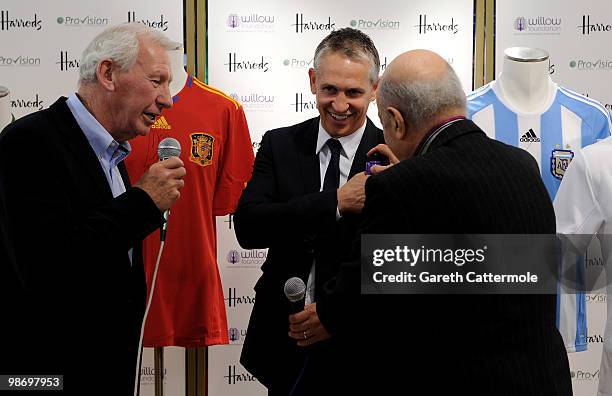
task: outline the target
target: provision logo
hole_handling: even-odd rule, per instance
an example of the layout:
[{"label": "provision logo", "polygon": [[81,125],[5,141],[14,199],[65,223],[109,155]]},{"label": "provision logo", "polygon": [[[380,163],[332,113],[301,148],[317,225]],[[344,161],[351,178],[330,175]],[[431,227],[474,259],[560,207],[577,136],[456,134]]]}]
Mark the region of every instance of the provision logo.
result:
[{"label": "provision logo", "polygon": [[44,101],[40,97],[37,92],[33,98],[17,98],[11,99],[11,107],[14,109],[39,110],[42,110],[44,107]]},{"label": "provision logo", "polygon": [[37,13],[34,13],[33,18],[12,17],[8,10],[0,10],[0,31],[6,31],[14,29],[30,29],[40,31],[42,28],[42,24],[43,20],[38,17]]},{"label": "provision logo", "polygon": [[234,385],[238,383],[251,382],[255,382],[257,381],[254,376],[242,369],[238,370],[236,365],[228,365],[227,375],[222,376],[227,379],[228,385]]},{"label": "provision logo", "polygon": [[454,35],[459,32],[459,25],[455,22],[453,17],[450,18],[450,21],[439,21],[435,19],[430,18],[425,14],[419,14],[419,21],[418,25],[414,25],[415,28],[418,28],[418,33],[421,34],[444,33],[448,33]]},{"label": "provision logo", "polygon": [[608,23],[602,22],[591,22],[591,15],[582,15],[582,24],[578,26],[578,28],[582,35],[588,35],[598,33],[607,33],[612,32],[612,25]]},{"label": "provision logo", "polygon": [[579,381],[595,381],[599,380],[599,376],[600,370],[598,369],[596,370],[572,370],[570,373],[572,380]]},{"label": "provision logo", "polygon": [[0,67],[4,66],[11,67],[25,67],[40,66],[41,62],[41,58],[37,58],[25,55],[9,56],[0,55]]},{"label": "provision logo", "polygon": [[316,31],[331,31],[335,30],[335,22],[332,21],[331,17],[327,17],[327,19],[321,20],[313,20],[308,18],[304,18],[304,13],[295,13],[295,23],[290,25],[295,27],[295,33],[302,33]]},{"label": "provision logo", "polygon": [[107,26],[109,23],[109,19],[90,15],[84,16],[76,16],[61,16],[56,19],[58,24],[70,27],[96,27]]},{"label": "provision logo", "polygon": [[607,294],[603,293],[599,293],[597,294],[586,294],[586,302],[589,303],[607,303]]},{"label": "provision logo", "polygon": [[362,30],[396,30],[400,29],[400,21],[399,21],[380,18],[376,19],[354,19],[350,21],[351,27]]},{"label": "provision logo", "polygon": [[515,34],[534,34],[541,35],[560,34],[562,27],[562,19],[558,17],[540,16],[527,16],[529,17],[520,16],[515,18],[513,23],[515,32]]},{"label": "provision logo", "polygon": [[226,24],[230,31],[240,31],[251,32],[258,31],[263,32],[275,30],[275,16],[271,15],[266,15],[255,13],[248,14],[231,14],[227,16]]},{"label": "provision logo", "polygon": [[74,58],[70,58],[68,51],[60,51],[60,56],[59,61],[55,62],[60,67],[58,68],[62,71],[68,71],[72,69],[76,69],[79,68],[79,62],[78,60]]},{"label": "provision logo", "polygon": [[572,69],[584,71],[608,71],[612,70],[612,59],[577,59],[569,61],[569,67]]},{"label": "provision logo", "polygon": [[159,19],[155,18],[151,19],[145,19],[141,18],[137,15],[135,11],[128,11],[128,17],[127,22],[136,22],[141,23],[147,26],[164,31],[168,31],[168,22],[166,18],[161,13]]},{"label": "provision logo", "polygon": [[263,55],[261,58],[253,59],[244,59],[240,57],[234,52],[228,53],[229,59],[228,63],[223,64],[228,67],[228,71],[231,72],[253,71],[260,72],[268,72],[270,69],[270,64]]},{"label": "provision logo", "polygon": [[227,303],[229,308],[234,308],[240,305],[253,305],[255,301],[255,297],[247,295],[238,295],[235,287],[229,287],[228,290],[228,296],[224,299]]},{"label": "provision logo", "polygon": [[310,58],[311,59],[299,58],[287,58],[283,60],[283,65],[290,68],[295,69],[308,69],[314,66],[314,59]]},{"label": "provision logo", "polygon": [[230,97],[242,104],[245,110],[256,111],[272,111],[274,107],[275,101],[275,96],[262,93],[258,92],[249,92],[245,93],[231,93]]},{"label": "provision logo", "polygon": [[[303,93],[295,93],[295,102],[291,104],[295,111],[295,112],[299,113],[316,110],[317,106],[316,100],[310,100],[304,99],[305,97]],[[311,96],[312,98],[312,94],[308,94]]]}]

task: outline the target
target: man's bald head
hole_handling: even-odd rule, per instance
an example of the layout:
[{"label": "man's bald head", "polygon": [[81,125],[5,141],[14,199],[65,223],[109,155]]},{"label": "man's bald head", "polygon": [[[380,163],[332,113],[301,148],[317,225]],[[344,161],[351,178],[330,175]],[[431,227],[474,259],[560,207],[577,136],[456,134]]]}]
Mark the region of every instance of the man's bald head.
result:
[{"label": "man's bald head", "polygon": [[438,119],[452,116],[465,114],[466,100],[465,93],[457,76],[452,68],[444,59],[434,52],[421,49],[404,52],[394,59],[387,67],[381,79],[378,91],[378,103],[382,108],[393,107],[401,113],[409,129],[421,130],[435,124]]}]

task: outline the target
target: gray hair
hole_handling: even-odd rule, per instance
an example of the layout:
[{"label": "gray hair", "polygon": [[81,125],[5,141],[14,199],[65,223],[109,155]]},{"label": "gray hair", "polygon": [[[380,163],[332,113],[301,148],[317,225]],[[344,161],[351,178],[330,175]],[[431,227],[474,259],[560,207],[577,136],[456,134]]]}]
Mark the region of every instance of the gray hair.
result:
[{"label": "gray hair", "polygon": [[347,27],[333,31],[320,42],[315,51],[313,67],[316,72],[320,63],[322,56],[330,52],[335,53],[340,53],[348,58],[352,60],[359,59],[366,59],[370,65],[370,80],[373,85],[378,80],[380,67],[379,54],[373,42],[368,35],[358,30]]},{"label": "gray hair", "polygon": [[79,75],[79,83],[95,82],[97,78],[96,75],[96,70],[99,64],[105,59],[112,59],[117,66],[119,70],[125,71],[129,70],[135,64],[139,50],[140,39],[149,39],[153,44],[158,45],[168,51],[175,49],[182,44],[170,40],[161,32],[140,23],[132,22],[112,26],[99,33],[89,44],[83,52],[81,57]]},{"label": "gray hair", "polygon": [[458,78],[452,67],[447,62],[447,69],[444,77],[436,80],[426,81],[393,81],[384,77],[378,87],[378,100],[381,107],[394,107],[400,112],[406,123],[415,128],[419,128],[430,122],[438,114],[449,109],[457,108],[466,109],[466,95]]}]

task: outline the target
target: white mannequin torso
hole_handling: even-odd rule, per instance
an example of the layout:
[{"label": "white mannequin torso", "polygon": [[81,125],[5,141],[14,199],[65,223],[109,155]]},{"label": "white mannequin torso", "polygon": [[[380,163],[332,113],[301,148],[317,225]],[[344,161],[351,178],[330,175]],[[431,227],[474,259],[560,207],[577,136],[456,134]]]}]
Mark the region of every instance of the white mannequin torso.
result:
[{"label": "white mannequin torso", "polygon": [[549,105],[555,92],[555,85],[549,75],[548,53],[544,50],[521,47],[514,47],[506,49],[501,72],[496,82],[496,92],[500,98],[513,107],[517,111],[521,113],[543,113]]},{"label": "white mannequin torso", "polygon": [[8,88],[0,86],[0,132],[12,121],[11,109],[10,100],[10,93]]},{"label": "white mannequin torso", "polygon": [[168,52],[171,64],[171,70],[173,78],[170,84],[170,93],[173,97],[180,92],[184,87],[188,77],[188,75],[184,67],[184,53],[182,47],[178,47],[177,49],[169,51]]}]

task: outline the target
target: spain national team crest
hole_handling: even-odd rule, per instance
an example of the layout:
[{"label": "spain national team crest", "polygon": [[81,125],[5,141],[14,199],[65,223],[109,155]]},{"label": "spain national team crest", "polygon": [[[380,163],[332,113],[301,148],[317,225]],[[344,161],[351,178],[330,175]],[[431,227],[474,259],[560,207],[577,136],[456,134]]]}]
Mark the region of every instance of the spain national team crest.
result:
[{"label": "spain national team crest", "polygon": [[191,133],[190,136],[192,145],[191,147],[190,160],[195,163],[202,166],[207,166],[212,164],[213,157],[214,141],[214,137],[211,135],[203,133]]},{"label": "spain national team crest", "polygon": [[572,160],[574,156],[574,152],[568,149],[563,149],[557,148],[552,150],[551,159],[551,172],[554,177],[561,180],[567,168]]}]

